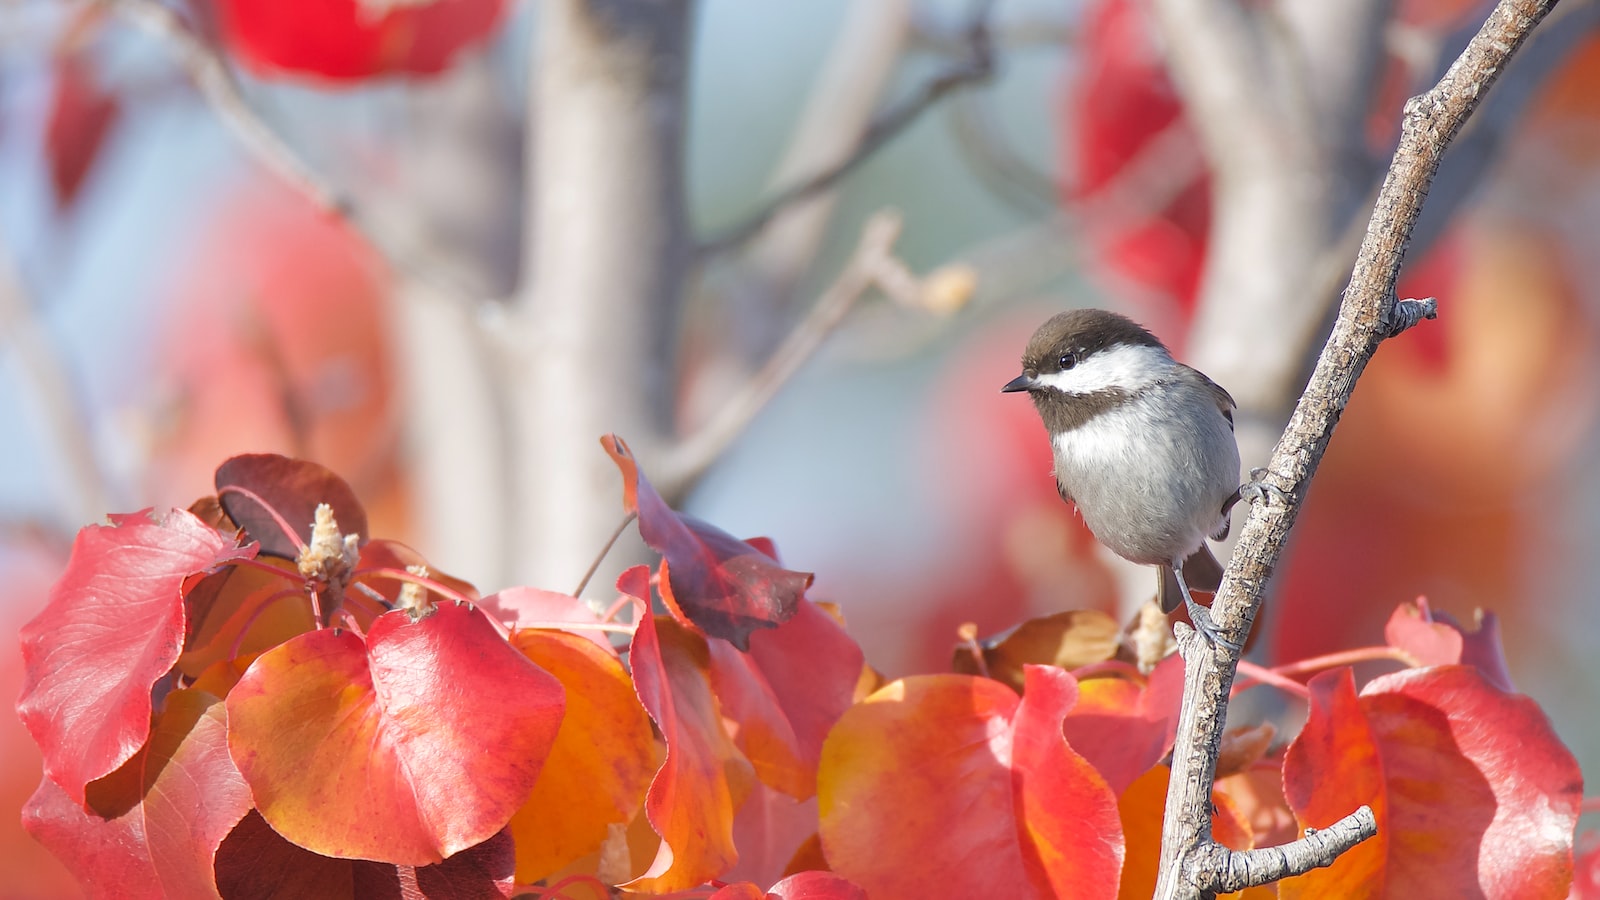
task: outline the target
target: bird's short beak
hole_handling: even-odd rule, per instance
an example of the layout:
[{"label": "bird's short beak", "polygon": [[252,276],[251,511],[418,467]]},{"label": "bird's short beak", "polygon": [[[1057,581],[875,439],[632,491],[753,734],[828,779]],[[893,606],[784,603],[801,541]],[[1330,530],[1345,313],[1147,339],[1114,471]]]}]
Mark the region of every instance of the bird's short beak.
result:
[{"label": "bird's short beak", "polygon": [[1033,389],[1037,386],[1037,380],[1032,376],[1023,374],[1005,384],[1001,389],[1001,392],[1016,392],[1029,391]]}]

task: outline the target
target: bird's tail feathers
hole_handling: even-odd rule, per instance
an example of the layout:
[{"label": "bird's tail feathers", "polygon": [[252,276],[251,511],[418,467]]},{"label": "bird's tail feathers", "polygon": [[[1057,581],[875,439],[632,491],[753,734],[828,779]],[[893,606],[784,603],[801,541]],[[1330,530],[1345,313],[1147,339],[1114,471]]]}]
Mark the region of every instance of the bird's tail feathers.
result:
[{"label": "bird's tail feathers", "polygon": [[[1200,547],[1183,562],[1183,576],[1190,590],[1214,594],[1220,586],[1223,568],[1206,544]],[[1183,593],[1178,581],[1170,567],[1164,566],[1158,568],[1158,600],[1164,613],[1172,613],[1183,601]]]}]

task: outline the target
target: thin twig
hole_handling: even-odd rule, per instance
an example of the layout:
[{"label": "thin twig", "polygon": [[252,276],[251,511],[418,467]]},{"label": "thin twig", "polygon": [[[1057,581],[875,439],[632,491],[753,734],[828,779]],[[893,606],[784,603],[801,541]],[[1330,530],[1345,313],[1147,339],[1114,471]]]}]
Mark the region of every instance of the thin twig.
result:
[{"label": "thin twig", "polygon": [[252,107],[243,94],[230,66],[212,44],[174,9],[153,0],[97,0],[144,31],[166,42],[174,50],[177,60],[211,108],[251,156],[322,211],[341,220],[365,237],[397,272],[455,302],[474,304],[485,299],[442,267],[426,264],[424,251],[396,233],[348,192],[317,172]]},{"label": "thin twig", "polygon": [[696,251],[702,257],[715,255],[740,246],[763,230],[771,220],[793,205],[830,189],[890,140],[902,132],[929,108],[954,90],[970,84],[987,80],[994,74],[995,64],[989,21],[994,0],[975,0],[964,31],[967,55],[924,83],[912,94],[877,117],[862,135],[854,151],[833,165],[772,197],[764,206],[724,232],[703,242]]},{"label": "thin twig", "polygon": [[604,545],[596,555],[589,567],[583,575],[571,596],[580,597],[606,557],[625,530],[637,517],[637,512],[630,512],[623,518]]},{"label": "thin twig", "polygon": [[[1531,30],[1555,6],[1555,0],[1501,0],[1475,37],[1433,89],[1406,104],[1401,140],[1379,196],[1333,331],[1268,467],[1267,481],[1292,499],[1288,504],[1253,504],[1213,606],[1213,616],[1225,637],[1242,644],[1253,625],[1268,580],[1276,564],[1307,487],[1329,443],[1333,429],[1368,361],[1394,325],[1394,287],[1409,239],[1444,152]],[[1179,641],[1186,663],[1185,689],[1164,823],[1157,898],[1196,898],[1220,890],[1234,890],[1305,871],[1299,864],[1320,864],[1376,832],[1376,819],[1358,814],[1337,823],[1341,829],[1318,853],[1292,858],[1280,852],[1281,865],[1258,865],[1279,851],[1245,857],[1216,845],[1211,838],[1211,795],[1229,693],[1239,656],[1220,641],[1212,648],[1184,627]]]},{"label": "thin twig", "polygon": [[68,533],[79,524],[93,522],[111,510],[113,491],[98,460],[90,424],[90,414],[77,391],[57,341],[48,332],[24,290],[21,277],[7,248],[0,244],[0,334],[25,378],[31,380],[47,436],[54,449],[50,454],[64,470],[63,486],[67,488],[59,524],[68,526]]},{"label": "thin twig", "polygon": [[698,478],[751,422],[759,411],[818,349],[860,298],[887,276],[903,275],[903,268],[891,253],[902,226],[899,214],[883,211],[873,215],[864,227],[860,240],[848,263],[807,314],[762,367],[714,416],[670,451],[657,486],[663,495],[674,496]]}]

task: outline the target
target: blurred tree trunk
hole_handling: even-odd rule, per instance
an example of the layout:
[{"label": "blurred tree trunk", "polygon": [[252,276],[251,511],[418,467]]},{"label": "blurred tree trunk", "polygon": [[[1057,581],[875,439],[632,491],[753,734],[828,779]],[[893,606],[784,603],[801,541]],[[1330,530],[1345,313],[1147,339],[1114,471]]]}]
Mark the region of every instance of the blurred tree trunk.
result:
[{"label": "blurred tree trunk", "polygon": [[691,0],[548,0],[541,2],[530,104],[522,284],[513,302],[504,339],[505,373],[511,392],[512,494],[510,581],[570,591],[620,519],[619,478],[597,442],[601,434],[617,432],[647,461],[670,434],[672,414],[672,353],[692,250],[685,206],[683,166],[687,74],[693,7]]}]

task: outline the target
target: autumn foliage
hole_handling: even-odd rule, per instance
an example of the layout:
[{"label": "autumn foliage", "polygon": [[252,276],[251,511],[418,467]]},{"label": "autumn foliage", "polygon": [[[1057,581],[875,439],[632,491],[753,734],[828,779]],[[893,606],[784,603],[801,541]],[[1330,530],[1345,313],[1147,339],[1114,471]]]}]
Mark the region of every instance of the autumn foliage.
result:
[{"label": "autumn foliage", "polygon": [[[431,568],[422,552],[371,532],[366,511],[386,502],[317,464],[268,454],[233,457],[216,470],[213,494],[187,507],[115,515],[80,531],[46,608],[20,632],[26,675],[16,710],[44,757],[43,778],[21,815],[28,832],[64,862],[91,897],[608,897],[623,893],[725,899],[1150,897],[1184,674],[1179,657],[1138,661],[1130,629],[1099,610],[1062,610],[983,641],[950,634],[951,670],[883,680],[850,634],[845,610],[807,598],[814,576],[785,568],[772,540],[737,537],[667,506],[624,441],[600,441],[617,468],[627,513],[658,560],[626,571],[601,609],[543,586],[489,593]],[[1241,720],[1225,735],[1214,800],[1214,839],[1236,849],[1276,845],[1370,805],[1379,833],[1325,869],[1243,894],[1251,898],[1600,897],[1600,839],[1575,840],[1583,778],[1535,700],[1515,692],[1492,613],[1468,630],[1420,600],[1393,608],[1381,644],[1242,670],[1235,691],[1279,691],[1298,730]],[[1210,229],[1210,176],[1138,2],[1098,0],[1085,9],[1076,77],[1066,93],[1071,192],[1096,271],[1194,312]],[[500,0],[428,2],[218,0],[200,5],[221,50],[255,77],[340,85],[435,74],[494,38],[511,6]],[[1518,493],[1504,462],[1529,460],[1460,427],[1526,417],[1527,397],[1547,393],[1535,379],[1497,408],[1468,379],[1455,407],[1437,375],[1503,364],[1511,354],[1423,336],[1378,357],[1346,431],[1372,409],[1394,409],[1355,484],[1394,476],[1393,456],[1436,458],[1430,478],[1459,469],[1459,481],[1416,492],[1456,496],[1463,487]],[[1302,553],[1285,568],[1267,615],[1297,624],[1276,637],[1277,656],[1306,656],[1383,617],[1351,612],[1395,604],[1370,541],[1387,528],[1393,553],[1417,553],[1410,533],[1484,529],[1448,510],[1451,522],[1374,513],[1371,492],[1332,490],[1310,504],[1350,505],[1345,519],[1305,517]],[[54,203],[71,210],[125,114],[123,93],[82,45],[100,15],[85,12],[58,51],[45,140]],[[193,377],[193,421],[214,428],[247,391],[223,376],[248,350],[185,332],[165,359]],[[381,292],[364,281],[335,303],[286,304],[280,288],[258,314],[293,366],[325,335],[380,334],[364,306],[357,327],[290,328]],[[1138,161],[1161,160],[1168,184],[1143,216],[1093,216]],[[312,423],[311,451],[326,461],[379,428],[345,410]],[[335,238],[298,220],[250,243],[289,247],[299,277]],[[1402,20],[1453,26],[1463,3],[1416,0],[1395,5]],[[224,456],[185,429],[157,454],[158,466]],[[990,454],[1007,433],[1043,453],[1031,412],[1025,428],[959,426]],[[1024,591],[1016,580],[982,574],[970,591],[1002,609]],[[1386,145],[1401,94],[1389,90],[1374,106],[1372,145]],[[185,322],[250,318],[217,313],[223,290],[206,287]],[[1493,555],[1436,540],[1466,570],[1493,565]],[[218,252],[198,252],[231,286],[246,263]],[[1470,243],[1440,269],[1482,264],[1493,255]],[[272,442],[238,424],[221,430],[233,441]],[[1071,515],[1037,477],[1053,515]],[[387,408],[381,385],[364,414]],[[388,365],[371,347],[364,368]]]},{"label": "autumn foliage", "polygon": [[[742,541],[665,505],[621,439],[602,441],[622,474],[627,508],[661,562],[625,571],[604,614],[564,594],[523,587],[480,597],[469,584],[430,571],[415,551],[367,534],[361,503],[338,476],[314,464],[268,455],[236,457],[217,469],[217,493],[185,509],[118,515],[82,531],[46,609],[21,632],[28,679],[17,709],[45,757],[45,776],[23,815],[27,830],[65,861],[91,896],[492,896],[601,897],[617,891],[722,898],[1144,897],[1153,883],[1183,663],[1173,654],[1141,673],[1103,613],[1069,613],[1027,623],[1010,634],[957,648],[960,671],[880,683],[834,610],[805,598],[812,576],[784,569],[770,540]],[[1351,669],[1316,662],[1243,674],[1306,699],[1310,720],[1285,747],[1265,725],[1230,731],[1216,795],[1218,840],[1240,849],[1279,841],[1371,804],[1380,834],[1327,868],[1278,885],[1277,895],[1294,897],[1567,896],[1581,793],[1580,772],[1535,703],[1511,690],[1492,625],[1468,633],[1418,604],[1396,610],[1386,644],[1365,654],[1404,665],[1358,690]],[[1323,669],[1303,685],[1289,675]]]}]

